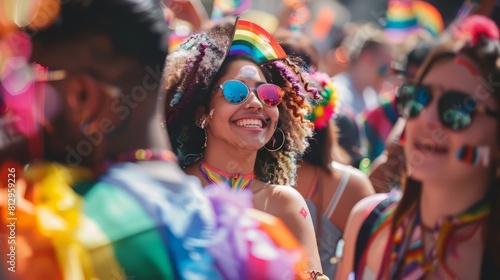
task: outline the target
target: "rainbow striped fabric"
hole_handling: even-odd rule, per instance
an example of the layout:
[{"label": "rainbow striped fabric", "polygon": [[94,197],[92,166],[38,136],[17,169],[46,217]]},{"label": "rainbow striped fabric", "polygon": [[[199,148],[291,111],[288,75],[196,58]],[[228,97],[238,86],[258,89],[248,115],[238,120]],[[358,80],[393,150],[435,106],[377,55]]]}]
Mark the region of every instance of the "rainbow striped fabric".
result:
[{"label": "rainbow striped fabric", "polygon": [[[446,279],[456,279],[457,277],[448,266],[445,259],[449,252],[454,252],[458,243],[464,241],[464,236],[452,238],[452,233],[457,229],[466,225],[472,225],[477,229],[489,214],[490,206],[484,199],[475,204],[465,211],[457,215],[444,218],[439,220],[432,230],[432,234],[435,241],[429,253],[424,253],[423,240],[423,229],[420,216],[420,212],[417,204],[412,205],[402,216],[396,223],[396,228],[392,231],[392,238],[390,237],[384,252],[381,270],[377,279],[422,279],[428,273],[434,271],[439,267],[445,274]],[[372,233],[366,248],[370,248],[379,233],[384,229],[391,226],[395,209],[398,203],[397,201],[387,207],[376,222],[372,229]],[[366,265],[366,254],[364,254],[355,279],[363,279],[363,269]]]},{"label": "rainbow striped fabric", "polygon": [[388,4],[388,8],[386,18],[385,32],[389,35],[388,38],[394,41],[400,41],[405,39],[407,35],[411,34],[420,28],[427,30],[432,36],[437,37],[444,31],[444,23],[440,12],[431,4],[424,1],[404,0],[391,0]]},{"label": "rainbow striped fabric", "polygon": [[[196,178],[188,176],[175,180],[158,179],[147,175],[134,163],[114,164],[99,180],[90,180],[92,173],[83,169],[71,169],[55,164],[33,166],[25,172],[26,181],[33,192],[32,201],[26,201],[27,206],[17,212],[24,217],[19,220],[18,240],[25,240],[18,248],[18,255],[27,257],[17,260],[25,265],[16,275],[17,279],[66,279],[74,280],[97,279],[250,279],[276,279],[288,274],[293,280],[305,266],[303,252],[299,244],[280,220],[258,211],[249,209],[249,203],[242,203],[242,195],[246,195],[251,207],[251,193],[242,192],[234,193],[227,188],[223,188],[204,193]],[[261,255],[256,247],[275,254]],[[254,272],[249,274],[246,268],[252,268]],[[228,263],[234,264],[226,269]],[[254,236],[261,236],[257,241]]]},{"label": "rainbow striped fabric", "polygon": [[273,60],[286,58],[288,56],[280,45],[268,32],[258,25],[246,20],[237,20],[234,37],[229,51],[229,55],[246,54],[255,59],[257,63],[261,63]]}]

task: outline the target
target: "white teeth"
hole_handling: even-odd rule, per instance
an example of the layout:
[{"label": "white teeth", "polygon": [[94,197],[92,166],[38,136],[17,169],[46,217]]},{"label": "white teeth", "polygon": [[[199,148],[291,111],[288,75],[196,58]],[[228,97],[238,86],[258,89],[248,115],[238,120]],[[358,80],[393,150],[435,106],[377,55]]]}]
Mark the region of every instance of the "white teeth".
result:
[{"label": "white teeth", "polygon": [[235,122],[236,125],[242,127],[257,127],[261,128],[262,126],[262,120],[256,119],[243,119]]}]

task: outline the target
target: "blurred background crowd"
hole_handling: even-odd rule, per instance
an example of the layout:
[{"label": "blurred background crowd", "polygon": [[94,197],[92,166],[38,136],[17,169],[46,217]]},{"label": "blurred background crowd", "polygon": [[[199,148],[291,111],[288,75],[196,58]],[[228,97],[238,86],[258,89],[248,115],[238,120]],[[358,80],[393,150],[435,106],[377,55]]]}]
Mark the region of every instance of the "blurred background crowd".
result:
[{"label": "blurred background crowd", "polygon": [[[2,228],[10,215],[9,190],[18,195],[15,205],[19,211],[18,274],[11,279],[127,279],[127,272],[140,279],[276,279],[276,274],[288,279],[401,279],[460,276],[465,263],[473,262],[474,270],[464,270],[467,276],[487,275],[480,279],[498,279],[499,254],[488,250],[500,244],[498,206],[500,173],[498,135],[498,97],[500,0],[157,0],[1,0],[0,9],[0,156]],[[255,34],[246,44],[267,43],[275,53],[263,58],[251,53],[243,57],[233,54],[239,27]],[[8,278],[9,256],[3,253],[0,279]],[[228,184],[232,190],[248,190],[227,194],[206,186]],[[5,184],[8,173],[18,174],[18,182]],[[448,199],[456,187],[463,191],[455,200]],[[473,15],[481,16],[466,28],[462,25]],[[3,229],[1,242],[4,247],[10,233]],[[454,245],[460,246],[463,258],[454,256]],[[263,134],[250,141],[240,135]],[[254,108],[247,118],[233,119]],[[471,87],[488,93],[478,97]],[[484,236],[477,232],[479,227],[486,228]],[[230,90],[246,92],[244,98]],[[417,262],[410,257],[419,252]]]}]

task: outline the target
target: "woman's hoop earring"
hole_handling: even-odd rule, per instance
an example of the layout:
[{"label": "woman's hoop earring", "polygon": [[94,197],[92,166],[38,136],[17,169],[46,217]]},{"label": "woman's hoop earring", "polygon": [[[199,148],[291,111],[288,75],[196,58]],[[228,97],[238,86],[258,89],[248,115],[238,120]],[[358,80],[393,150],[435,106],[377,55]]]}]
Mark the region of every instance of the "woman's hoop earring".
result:
[{"label": "woman's hoop earring", "polygon": [[204,134],[204,142],[202,146],[202,149],[206,148],[207,144],[207,133],[205,128],[207,127],[207,123],[206,119],[202,118],[201,117],[198,121],[198,126],[203,130]]},{"label": "woman's hoop earring", "polygon": [[204,133],[204,144],[202,146],[203,149],[207,147],[207,134],[206,129],[203,129]]},{"label": "woman's hoop earring", "polygon": [[[278,128],[276,128],[276,130],[271,139],[264,147],[267,150],[271,152],[277,151],[282,148],[285,142],[285,135],[282,129]],[[279,130],[280,134],[275,132]]]}]

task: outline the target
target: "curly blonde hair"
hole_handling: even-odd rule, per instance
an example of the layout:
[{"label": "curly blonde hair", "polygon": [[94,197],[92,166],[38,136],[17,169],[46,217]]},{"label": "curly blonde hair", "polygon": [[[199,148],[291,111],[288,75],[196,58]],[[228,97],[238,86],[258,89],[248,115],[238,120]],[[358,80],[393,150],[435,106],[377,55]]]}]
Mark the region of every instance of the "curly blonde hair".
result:
[{"label": "curly blonde hair", "polygon": [[310,86],[300,62],[289,58],[279,60],[269,61],[259,65],[250,56],[240,55],[226,57],[232,40],[234,24],[217,25],[210,30],[191,35],[180,47],[167,57],[164,73],[164,82],[163,89],[166,95],[166,112],[165,119],[169,136],[182,168],[190,166],[200,158],[203,152],[204,131],[195,125],[195,113],[200,106],[207,108],[209,103],[214,82],[223,75],[231,61],[242,59],[249,60],[259,66],[268,81],[281,87],[285,94],[282,102],[278,105],[279,115],[278,127],[285,133],[285,143],[281,149],[272,152],[262,148],[258,151],[254,171],[258,179],[274,184],[295,186],[296,180],[296,162],[302,155],[308,146],[307,138],[312,136],[314,126],[306,117],[312,111],[311,101],[320,97],[316,89]]}]

